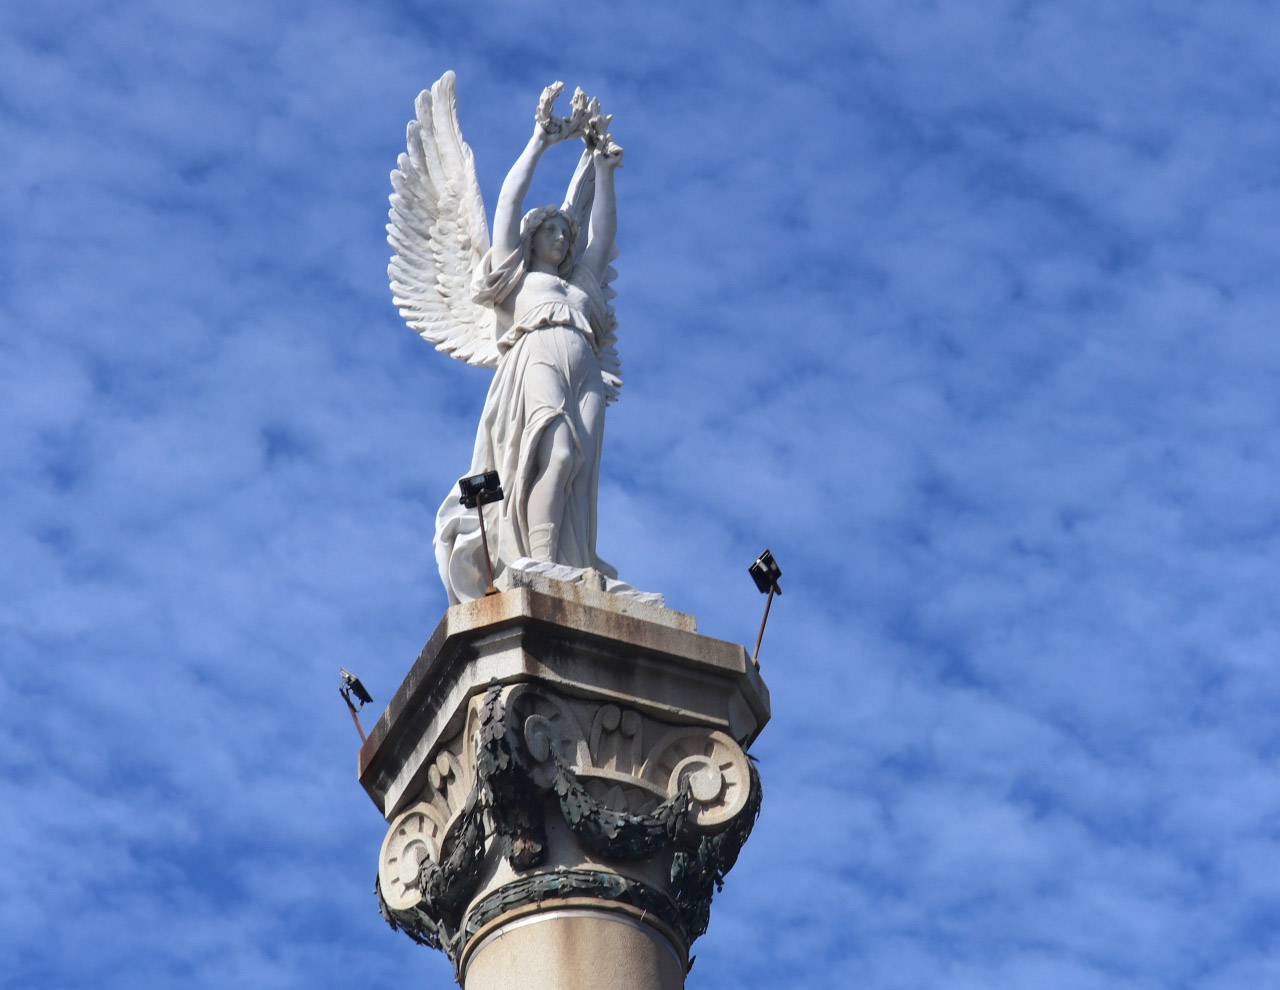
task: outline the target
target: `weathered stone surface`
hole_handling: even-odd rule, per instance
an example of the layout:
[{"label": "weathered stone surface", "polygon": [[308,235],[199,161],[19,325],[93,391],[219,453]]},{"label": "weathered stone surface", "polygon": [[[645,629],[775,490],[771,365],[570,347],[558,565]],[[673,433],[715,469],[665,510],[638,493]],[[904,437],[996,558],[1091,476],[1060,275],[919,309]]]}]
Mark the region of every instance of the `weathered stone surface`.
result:
[{"label": "weathered stone surface", "polygon": [[[379,858],[378,885],[383,913],[392,926],[450,955],[460,980],[482,990],[507,969],[510,946],[532,940],[545,951],[590,929],[608,951],[597,960],[534,967],[514,985],[541,986],[618,985],[604,972],[625,956],[642,979],[624,985],[643,988],[681,986],[690,943],[706,929],[711,895],[733,864],[759,810],[761,784],[744,750],[769,718],[768,692],[742,647],[697,635],[690,617],[534,573],[497,595],[451,607],[360,752],[360,781],[391,824]],[[564,983],[537,982],[547,973],[564,969]],[[573,921],[588,908],[596,921]]]},{"label": "weathered stone surface", "polygon": [[695,634],[693,618],[536,575],[527,586],[450,607],[360,750],[359,775],[362,784],[387,818],[403,810],[425,785],[439,748],[462,730],[467,703],[493,680],[505,684],[537,680],[567,696],[613,702],[672,725],[703,725],[722,731],[745,748],[769,718],[769,692],[742,646]]},{"label": "weathered stone surface", "polygon": [[[519,587],[526,587],[547,592],[550,582],[554,582],[560,587],[560,595],[577,591],[583,603],[621,611],[625,614],[637,614],[652,621],[696,631],[696,624],[692,616],[665,608],[665,600],[663,594],[640,591],[593,568],[577,568],[523,557],[513,562],[496,579],[496,586],[501,590],[510,590]],[[603,591],[615,599],[612,604],[599,596]],[[631,602],[650,607],[641,609],[630,609]]]},{"label": "weathered stone surface", "polygon": [[686,960],[672,944],[660,936],[655,939],[652,927],[622,914],[600,912],[583,906],[567,910],[550,910],[510,919],[477,942],[477,950],[468,958],[461,980],[468,990],[578,990],[679,990],[684,984]]}]

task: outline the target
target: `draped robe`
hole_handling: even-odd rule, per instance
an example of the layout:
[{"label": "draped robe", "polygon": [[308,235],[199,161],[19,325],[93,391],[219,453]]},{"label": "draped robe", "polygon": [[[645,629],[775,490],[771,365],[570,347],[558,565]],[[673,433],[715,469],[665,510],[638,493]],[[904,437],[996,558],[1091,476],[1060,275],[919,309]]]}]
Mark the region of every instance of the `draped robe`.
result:
[{"label": "draped robe", "polygon": [[[578,264],[563,278],[529,269],[527,240],[507,257],[495,263],[492,250],[484,257],[472,287],[477,301],[496,307],[499,363],[487,395],[476,436],[470,475],[497,469],[506,498],[482,507],[495,577],[518,558],[530,556],[528,504],[530,489],[538,474],[538,447],[547,429],[558,421],[566,423],[573,445],[572,463],[562,495],[563,508],[555,563],[595,568],[614,578],[617,572],[596,555],[596,503],[606,400],[598,354],[607,312],[599,283],[590,271]],[[461,507],[456,489],[446,498],[437,515],[435,547],[438,566],[451,603],[482,597],[487,577],[476,510]]]}]

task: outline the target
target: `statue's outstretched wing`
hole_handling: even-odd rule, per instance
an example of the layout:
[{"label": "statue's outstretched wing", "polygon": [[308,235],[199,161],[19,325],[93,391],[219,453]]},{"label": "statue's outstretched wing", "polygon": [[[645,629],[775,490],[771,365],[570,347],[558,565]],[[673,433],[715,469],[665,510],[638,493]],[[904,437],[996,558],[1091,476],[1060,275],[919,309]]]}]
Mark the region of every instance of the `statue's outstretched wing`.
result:
[{"label": "statue's outstretched wing", "polygon": [[[611,264],[607,270],[602,289],[606,302],[606,325],[599,354],[599,360],[605,388],[607,403],[616,402],[622,385],[620,360],[617,348],[617,338],[616,333],[618,325],[614,306],[609,301],[617,295],[611,284],[617,273]],[[611,261],[618,256],[618,249],[615,244],[611,253]]]},{"label": "statue's outstretched wing", "polygon": [[387,268],[394,302],[410,327],[444,353],[470,364],[494,368],[498,362],[494,309],[473,301],[471,281],[491,243],[471,150],[462,137],[458,123],[454,74],[451,70],[415,100],[417,117],[407,126],[407,151],[399,156],[397,169],[390,173],[394,191],[390,198],[388,241],[395,251]]},{"label": "statue's outstretched wing", "polygon": [[[582,257],[586,250],[589,234],[589,223],[595,188],[594,170],[590,148],[583,152],[568,189],[562,208],[573,215],[578,225],[578,236],[575,246],[575,257]],[[622,384],[620,360],[617,349],[617,321],[614,307],[609,301],[618,295],[611,285],[618,272],[610,264],[600,287],[606,303],[606,325],[598,355],[605,387],[607,404],[617,401]],[[611,251],[610,262],[618,256],[619,250],[615,243]]]}]

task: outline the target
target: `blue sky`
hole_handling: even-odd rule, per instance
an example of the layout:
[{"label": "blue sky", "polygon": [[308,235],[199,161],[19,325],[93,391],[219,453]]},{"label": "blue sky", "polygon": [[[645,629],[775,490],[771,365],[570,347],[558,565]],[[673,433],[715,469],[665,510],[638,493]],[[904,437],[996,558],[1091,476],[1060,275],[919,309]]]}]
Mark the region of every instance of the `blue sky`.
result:
[{"label": "blue sky", "polygon": [[[785,571],[761,655],[775,717],[756,745],[767,795],[758,828],[717,902],[688,987],[1221,989],[1280,986],[1280,634],[1280,334],[1280,15],[1263,2],[599,4],[595,5],[220,2],[7,4],[0,11],[0,711],[0,986],[7,988],[294,987],[450,986],[447,963],[385,928],[370,892],[384,823],[355,781],[356,736],[335,689],[341,664],[385,703],[445,608],[430,548],[435,507],[467,464],[487,374],[441,357],[405,327],[389,301],[384,233],[389,180],[416,94],[451,67],[488,206],[527,133],[539,89],[556,78],[600,96],[621,145],[618,309],[625,388],[607,423],[600,498],[600,551],[637,587],[661,591],[712,636],[750,642],[763,605],[744,568],[767,544]],[[545,160],[534,198],[559,198],[574,157]]]}]

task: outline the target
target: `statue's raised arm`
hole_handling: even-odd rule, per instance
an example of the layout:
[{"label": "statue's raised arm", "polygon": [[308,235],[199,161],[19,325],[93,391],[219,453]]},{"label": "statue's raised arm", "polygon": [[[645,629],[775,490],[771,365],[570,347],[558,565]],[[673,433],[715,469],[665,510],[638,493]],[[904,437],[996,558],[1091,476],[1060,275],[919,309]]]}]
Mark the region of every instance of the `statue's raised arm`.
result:
[{"label": "statue's raised arm", "polygon": [[[497,470],[507,498],[483,507],[496,575],[522,558],[601,571],[610,579],[617,575],[596,553],[596,500],[605,409],[619,391],[611,265],[617,224],[614,174],[623,153],[607,132],[611,118],[579,90],[572,97],[570,117],[556,117],[551,110],[563,84],[546,87],[536,109],[533,133],[503,183],[496,205],[491,246],[470,151],[458,130],[452,72],[418,100],[418,120],[409,124],[408,149],[395,173],[389,239],[397,251],[389,269],[396,301],[410,324],[445,353],[496,369],[485,403],[468,474]],[[436,558],[451,602],[480,597],[487,582],[478,518],[450,493],[437,515]],[[586,145],[563,206],[546,205],[523,211],[536,166],[549,147],[576,136]]]},{"label": "statue's raised arm", "polygon": [[616,211],[616,196],[614,188],[614,170],[621,165],[622,149],[611,150],[598,146],[591,150],[595,183],[595,194],[590,216],[589,236],[582,263],[597,279],[602,285],[606,283],[614,248],[617,222]]},{"label": "statue's raised arm", "polygon": [[494,232],[494,250],[501,258],[518,248],[520,237],[520,224],[523,211],[523,202],[531,183],[538,161],[548,147],[579,134],[585,122],[581,109],[571,118],[556,118],[550,113],[554,100],[563,90],[563,83],[556,82],[544,89],[535,117],[533,132],[526,146],[504,180],[495,209]]}]

